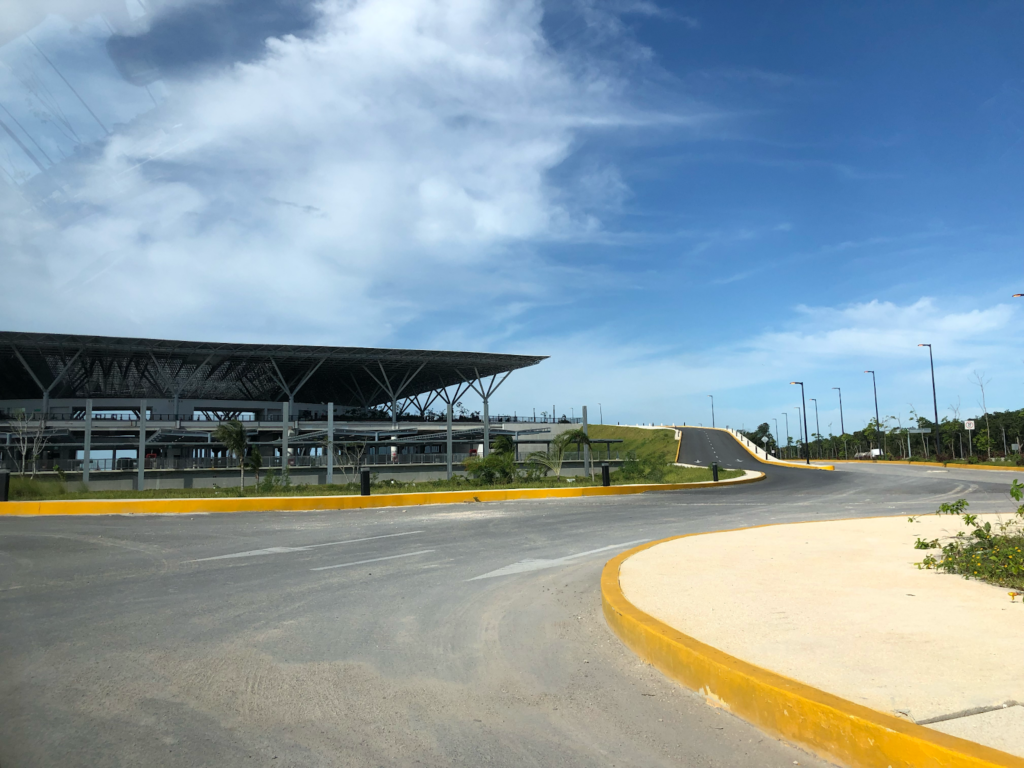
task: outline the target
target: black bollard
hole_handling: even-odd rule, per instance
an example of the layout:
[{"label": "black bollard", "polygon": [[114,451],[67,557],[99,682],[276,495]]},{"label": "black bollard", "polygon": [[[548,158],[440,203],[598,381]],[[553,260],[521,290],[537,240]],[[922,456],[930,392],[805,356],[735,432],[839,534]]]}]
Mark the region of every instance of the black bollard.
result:
[{"label": "black bollard", "polygon": [[711,465],[713,476],[713,481],[718,483],[719,479],[718,470],[718,465],[716,462]]},{"label": "black bollard", "polygon": [[370,496],[370,470],[365,468],[360,471],[360,494],[363,496]]},{"label": "black bollard", "polygon": [[0,470],[0,502],[4,502],[9,501],[9,496],[10,474],[8,471]]},{"label": "black bollard", "polygon": [[606,487],[610,486],[610,468],[608,462],[602,462],[601,467],[601,472],[602,486]]}]

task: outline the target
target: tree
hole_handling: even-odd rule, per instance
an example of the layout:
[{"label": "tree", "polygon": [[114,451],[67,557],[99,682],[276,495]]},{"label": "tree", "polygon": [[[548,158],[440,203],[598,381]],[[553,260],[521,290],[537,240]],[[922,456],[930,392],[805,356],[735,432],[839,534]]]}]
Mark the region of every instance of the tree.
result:
[{"label": "tree", "polygon": [[40,419],[36,420],[30,418],[23,408],[14,413],[13,430],[15,448],[20,455],[20,475],[25,476],[27,460],[31,457],[32,465],[32,478],[36,475],[37,461],[48,438],[44,431],[44,421]]},{"label": "tree", "polygon": [[245,457],[248,446],[248,438],[246,429],[240,421],[232,420],[220,424],[213,433],[213,438],[224,445],[226,449],[235,455],[239,462],[240,474],[240,485],[244,492]]},{"label": "tree", "polygon": [[544,474],[552,470],[559,478],[561,470],[565,452],[568,445],[575,443],[589,445],[591,444],[589,438],[582,428],[565,431],[552,440],[547,451],[539,451],[530,453],[527,457],[527,461],[546,470]]},{"label": "tree", "polygon": [[261,451],[258,447],[254,447],[245,463],[245,468],[253,472],[255,476],[255,484],[258,489],[259,483],[259,474],[263,464],[263,459]]}]

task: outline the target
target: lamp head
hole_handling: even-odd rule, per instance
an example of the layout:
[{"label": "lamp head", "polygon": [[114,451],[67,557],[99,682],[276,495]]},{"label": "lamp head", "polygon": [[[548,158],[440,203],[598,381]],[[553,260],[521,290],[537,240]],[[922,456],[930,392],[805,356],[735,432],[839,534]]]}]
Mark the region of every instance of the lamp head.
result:
[{"label": "lamp head", "polygon": [[790,382],[791,385],[801,385],[804,383],[802,382]]},{"label": "lamp head", "polygon": [[1020,293],[1018,294],[1013,294],[1012,298],[1013,297],[1015,298],[1020,297],[1024,297],[1024,294],[1020,294]]},{"label": "lamp head", "polygon": [[919,344],[916,346],[921,347],[930,347],[933,345],[929,344]]}]

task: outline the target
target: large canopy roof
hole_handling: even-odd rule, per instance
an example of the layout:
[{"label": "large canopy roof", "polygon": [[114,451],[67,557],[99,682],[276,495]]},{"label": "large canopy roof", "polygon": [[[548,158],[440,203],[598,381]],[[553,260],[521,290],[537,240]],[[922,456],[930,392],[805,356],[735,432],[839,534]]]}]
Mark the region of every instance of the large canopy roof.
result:
[{"label": "large canopy roof", "polygon": [[470,381],[506,373],[538,363],[546,357],[465,352],[314,346],[214,343],[79,335],[0,332],[0,400],[38,399],[48,389],[48,398],[168,398],[247,401],[285,401],[290,398],[309,403],[328,403],[368,407]]}]

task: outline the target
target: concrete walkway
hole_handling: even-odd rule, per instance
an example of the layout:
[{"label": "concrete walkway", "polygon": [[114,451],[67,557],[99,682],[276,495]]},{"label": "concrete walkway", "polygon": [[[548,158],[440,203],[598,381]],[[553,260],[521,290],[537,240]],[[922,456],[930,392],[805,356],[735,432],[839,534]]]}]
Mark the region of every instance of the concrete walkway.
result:
[{"label": "concrete walkway", "polygon": [[1024,756],[1024,681],[1024,604],[1011,602],[1006,589],[913,567],[927,552],[913,549],[914,539],[956,534],[959,519],[928,515],[911,524],[906,516],[782,525],[688,537],[653,546],[624,562],[619,579],[626,598],[641,610],[692,637],[743,660],[869,707],[1019,756]]}]

